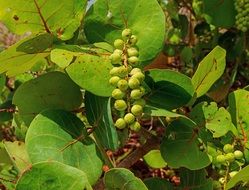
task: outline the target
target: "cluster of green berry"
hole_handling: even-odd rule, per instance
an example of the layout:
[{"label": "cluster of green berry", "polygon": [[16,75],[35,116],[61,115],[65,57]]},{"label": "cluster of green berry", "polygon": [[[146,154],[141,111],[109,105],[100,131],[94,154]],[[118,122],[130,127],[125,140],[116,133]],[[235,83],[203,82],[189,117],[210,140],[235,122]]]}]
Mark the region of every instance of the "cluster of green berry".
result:
[{"label": "cluster of green berry", "polygon": [[114,42],[114,47],[116,48],[110,57],[111,61],[114,66],[110,71],[111,79],[110,77],[109,83],[115,87],[117,87],[112,91],[112,96],[115,100],[114,107],[119,113],[121,117],[116,120],[115,125],[118,129],[123,129],[128,126],[131,130],[136,131],[140,130],[141,126],[138,120],[141,116],[143,112],[143,108],[145,105],[145,100],[142,98],[145,93],[145,89],[141,85],[145,77],[144,73],[138,68],[135,67],[139,61],[138,57],[139,53],[137,48],[135,46],[137,42],[137,37],[134,35],[132,35],[132,31],[129,29],[124,29],[122,32],[122,39],[116,39]]},{"label": "cluster of green berry", "polygon": [[224,153],[217,156],[216,158],[216,162],[220,164],[231,163],[235,161],[236,159],[239,160],[243,158],[243,153],[239,150],[235,150],[234,152],[234,148],[233,145],[229,144],[225,144],[227,145],[224,145],[223,149]]},{"label": "cluster of green berry", "polygon": [[219,168],[219,176],[220,176],[218,181],[214,181],[214,190],[220,190],[222,185],[225,183],[229,176],[230,178],[234,177],[238,172],[237,169],[242,165],[243,165],[245,161],[243,152],[239,150],[234,150],[234,146],[230,144],[225,144],[223,147],[223,151],[217,151],[218,155],[216,155],[213,159],[213,164],[217,167]]},{"label": "cluster of green berry", "polygon": [[249,28],[249,0],[238,0],[234,1],[235,3],[235,8],[237,11],[236,20],[236,24],[237,28],[243,32],[246,32]]}]

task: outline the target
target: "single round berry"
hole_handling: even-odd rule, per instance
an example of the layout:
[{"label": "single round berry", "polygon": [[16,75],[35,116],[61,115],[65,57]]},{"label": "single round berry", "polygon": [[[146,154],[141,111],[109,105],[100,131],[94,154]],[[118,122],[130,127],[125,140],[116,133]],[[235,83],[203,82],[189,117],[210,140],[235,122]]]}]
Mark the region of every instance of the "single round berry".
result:
[{"label": "single round berry", "polygon": [[127,53],[129,57],[135,56],[139,56],[137,55],[139,54],[137,49],[133,47],[132,47],[128,49],[127,48]]},{"label": "single round berry", "polygon": [[114,86],[116,87],[118,82],[120,79],[120,77],[116,76],[114,76],[110,78],[109,83]]},{"label": "single round berry", "polygon": [[137,41],[137,36],[133,35],[131,35],[129,42],[132,46],[136,45]]},{"label": "single round berry", "polygon": [[126,77],[128,74],[128,69],[124,66],[119,66],[121,67],[117,67],[119,68],[117,72],[117,75],[122,78]]},{"label": "single round berry", "polygon": [[140,86],[140,82],[137,78],[131,77],[128,82],[128,84],[131,89],[135,89],[139,87]]},{"label": "single round berry", "polygon": [[124,46],[124,41],[120,39],[116,39],[114,42],[114,47],[118,49],[122,50]]},{"label": "single round berry", "polygon": [[233,145],[229,144],[225,144],[227,145],[224,145],[223,150],[225,153],[230,153],[234,151],[234,149]]},{"label": "single round berry", "polygon": [[125,122],[128,124],[130,124],[134,123],[135,119],[135,116],[131,113],[127,113],[124,117]]},{"label": "single round berry", "polygon": [[227,173],[225,172],[227,171],[220,169],[218,173],[219,173],[219,175],[223,176]]},{"label": "single round berry", "polygon": [[124,54],[123,53],[123,51],[119,49],[115,49],[113,53],[115,54],[116,53],[120,55]]},{"label": "single round berry", "polygon": [[141,83],[144,79],[145,77],[145,76],[142,72],[138,72],[134,74],[133,77],[137,78]]},{"label": "single round berry", "polygon": [[135,122],[129,126],[131,130],[136,131],[134,132],[138,132],[141,128],[141,127],[140,123],[136,121],[137,122]]},{"label": "single round berry", "polygon": [[225,164],[226,159],[227,158],[223,155],[218,155],[216,158],[217,163],[223,164],[224,162]]},{"label": "single round berry", "polygon": [[130,95],[131,99],[136,100],[140,99],[143,95],[143,94],[140,89],[135,89],[133,90],[132,90]]},{"label": "single round berry", "polygon": [[134,114],[136,116],[140,116],[141,115],[143,111],[143,107],[140,105],[133,105],[131,109],[132,114]]},{"label": "single round berry", "polygon": [[129,74],[132,76],[137,73],[142,73],[141,69],[137,68],[133,68],[130,72]]},{"label": "single round berry", "polygon": [[110,70],[109,74],[112,76],[116,76],[119,75],[119,69],[120,71],[119,67],[114,67]]},{"label": "single round berry", "polygon": [[111,54],[110,58],[113,64],[119,64],[121,62],[122,58],[120,54],[118,53],[114,53],[112,54]]},{"label": "single round berry", "polygon": [[133,105],[139,105],[143,107],[146,105],[146,101],[143,99],[139,99],[135,101],[134,101]]},{"label": "single round berry", "polygon": [[134,56],[128,58],[128,62],[133,65],[138,63],[139,61],[138,57]]},{"label": "single round berry", "polygon": [[115,122],[115,126],[119,129],[124,129],[126,127],[126,123],[124,119],[122,118],[121,118],[117,119],[117,121]]},{"label": "single round berry", "polygon": [[114,104],[114,108],[119,111],[123,111],[127,109],[127,105],[125,101],[123,100],[116,100]]},{"label": "single round berry", "polygon": [[124,79],[122,79],[118,81],[117,85],[120,90],[125,91],[128,89],[128,82]]},{"label": "single round berry", "polygon": [[125,95],[126,94],[119,89],[114,89],[112,92],[112,97],[115,99],[122,99]]},{"label": "single round berry", "polygon": [[234,153],[235,158],[238,159],[242,159],[243,157],[243,152],[239,150],[236,150]]},{"label": "single round berry", "polygon": [[234,161],[235,161],[235,155],[234,154],[230,152],[231,153],[227,153],[225,156],[226,161],[230,162],[230,163]]},{"label": "single round berry", "polygon": [[126,28],[126,30],[125,28],[122,32],[122,38],[125,40],[129,39],[131,37],[132,33],[131,29]]}]

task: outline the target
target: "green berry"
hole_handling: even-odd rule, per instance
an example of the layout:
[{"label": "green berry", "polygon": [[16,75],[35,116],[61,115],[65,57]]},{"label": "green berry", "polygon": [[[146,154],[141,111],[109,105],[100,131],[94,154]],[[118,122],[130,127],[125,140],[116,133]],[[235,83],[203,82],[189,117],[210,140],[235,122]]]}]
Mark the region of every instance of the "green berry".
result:
[{"label": "green berry", "polygon": [[126,77],[128,74],[128,69],[124,66],[119,66],[121,67],[117,67],[119,68],[117,73],[117,77],[118,76],[122,78]]},{"label": "green berry", "polygon": [[125,122],[128,124],[130,124],[134,123],[135,119],[135,116],[131,113],[127,113],[124,117]]},{"label": "green berry", "polygon": [[133,90],[132,90],[130,95],[131,99],[136,100],[140,99],[143,95],[143,94],[140,89],[135,89]]},{"label": "green berry", "polygon": [[239,172],[237,171],[233,171],[229,173],[229,176],[232,178]]},{"label": "green berry", "polygon": [[126,123],[124,119],[122,118],[121,118],[117,119],[117,121],[115,122],[115,126],[119,129],[124,129],[126,127]]},{"label": "green berry", "polygon": [[135,101],[134,101],[133,105],[139,105],[143,107],[146,105],[146,101],[143,99],[139,99]]},{"label": "green berry", "polygon": [[142,72],[138,72],[134,74],[133,77],[137,78],[141,83],[144,79],[145,77],[145,76]]},{"label": "green berry", "polygon": [[124,54],[123,53],[123,51],[119,49],[115,49],[113,53],[115,54],[116,53],[120,55]]},{"label": "green berry", "polygon": [[131,37],[132,33],[131,29],[126,28],[126,30],[125,28],[122,32],[122,38],[125,40],[129,39]]},{"label": "green berry", "polygon": [[142,73],[141,69],[137,68],[133,68],[130,72],[129,74],[132,76],[137,73]]},{"label": "green berry", "polygon": [[231,153],[227,153],[225,156],[226,161],[230,162],[230,163],[234,161],[235,161],[235,155],[234,154],[230,152]]},{"label": "green berry", "polygon": [[137,49],[133,47],[132,47],[128,49],[127,52],[128,56],[130,57],[134,56],[138,56],[138,54],[139,54]]},{"label": "green berry", "polygon": [[112,54],[111,54],[110,58],[113,64],[119,64],[121,62],[122,58],[120,54],[118,53],[114,53]]},{"label": "green berry", "polygon": [[116,39],[114,42],[114,47],[118,49],[122,50],[124,46],[124,41],[120,39]]},{"label": "green berry", "polygon": [[112,92],[112,97],[115,99],[122,99],[125,95],[126,94],[119,89],[114,89]]},{"label": "green berry", "polygon": [[117,76],[119,73],[119,69],[120,71],[119,67],[114,67],[110,70],[109,74],[112,76]]},{"label": "green berry", "polygon": [[230,153],[234,151],[234,147],[230,144],[226,144],[225,146],[224,144],[223,151],[226,153]]},{"label": "green berry", "polygon": [[118,82],[120,79],[120,77],[116,76],[114,76],[110,78],[109,83],[114,86],[116,87]]},{"label": "green berry", "polygon": [[131,130],[136,131],[134,132],[138,132],[141,128],[141,127],[140,123],[136,121],[137,122],[135,122],[129,126]]},{"label": "green berry", "polygon": [[134,56],[128,58],[128,63],[132,64],[133,65],[138,63],[139,61],[138,57]]},{"label": "green berry", "polygon": [[126,110],[127,106],[126,102],[123,100],[116,100],[114,104],[114,108],[119,111],[123,111]]},{"label": "green berry", "polygon": [[129,42],[133,47],[137,42],[137,36],[133,35],[131,35]]},{"label": "green berry", "polygon": [[225,164],[226,159],[227,158],[223,155],[218,155],[216,158],[217,163],[223,164],[224,162]]},{"label": "green berry", "polygon": [[238,159],[242,159],[243,157],[243,152],[239,150],[236,150],[234,153],[235,158]]},{"label": "green berry", "polygon": [[224,176],[226,173],[226,171],[221,169],[221,171],[220,169],[218,173],[220,174],[218,175]]},{"label": "green berry", "polygon": [[131,77],[128,82],[128,84],[131,89],[135,89],[139,87],[140,86],[140,82],[137,78]]},{"label": "green berry", "polygon": [[132,114],[134,114],[136,116],[140,116],[141,115],[143,111],[143,107],[140,105],[133,105],[131,109]]},{"label": "green berry", "polygon": [[120,79],[122,80],[119,80],[117,85],[120,90],[125,91],[128,89],[128,82],[124,79]]}]

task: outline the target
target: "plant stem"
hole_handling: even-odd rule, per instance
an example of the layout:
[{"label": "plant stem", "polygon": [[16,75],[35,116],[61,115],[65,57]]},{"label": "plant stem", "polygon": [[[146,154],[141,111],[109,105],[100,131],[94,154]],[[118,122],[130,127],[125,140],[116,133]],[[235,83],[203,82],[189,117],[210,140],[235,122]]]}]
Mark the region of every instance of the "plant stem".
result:
[{"label": "plant stem", "polygon": [[228,163],[226,167],[226,173],[224,177],[224,181],[223,188],[225,190],[226,188],[226,186],[228,178],[230,168],[230,164]]}]

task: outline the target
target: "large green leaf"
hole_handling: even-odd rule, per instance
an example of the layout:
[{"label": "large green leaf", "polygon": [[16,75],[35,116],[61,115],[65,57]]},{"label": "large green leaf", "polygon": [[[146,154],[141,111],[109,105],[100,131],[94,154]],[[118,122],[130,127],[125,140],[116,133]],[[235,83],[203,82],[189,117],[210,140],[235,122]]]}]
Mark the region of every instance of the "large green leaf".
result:
[{"label": "large green leaf", "polygon": [[85,172],[90,184],[94,184],[98,179],[102,172],[102,160],[98,157],[99,154],[95,144],[93,141],[87,138],[86,131],[83,127],[84,125],[79,118],[78,118],[73,114],[69,112],[60,110],[46,110],[38,115],[32,122],[28,130],[25,141],[27,146],[27,150],[32,163],[37,163],[37,162],[54,160],[68,165],[73,166]]},{"label": "large green leaf", "polygon": [[[52,52],[52,60],[58,63],[63,64],[63,66],[67,66],[70,62],[70,65],[66,69],[66,71],[71,78],[81,87],[99,96],[110,96],[113,88],[109,83],[110,76],[109,72],[113,67],[109,58],[110,53],[106,51],[101,49],[92,48],[88,48],[70,47],[73,48],[69,50],[61,49],[57,49]],[[62,63],[60,59],[65,59]]]},{"label": "large green leaf", "polygon": [[26,124],[28,125],[36,115],[45,109],[52,108],[59,108],[67,110],[72,111],[76,109],[81,105],[82,99],[82,95],[79,88],[66,74],[59,72],[49,72],[25,83],[20,86],[15,93],[13,99],[13,103],[18,107],[19,113],[22,117]]},{"label": "large green leaf", "polygon": [[174,71],[168,70],[164,70],[154,69],[147,72],[146,73],[146,82],[149,86],[151,88],[151,92],[145,97],[147,101],[147,104],[158,108],[162,108],[170,110],[181,107],[187,104],[192,98],[194,94],[194,88],[192,84],[191,79],[185,75],[182,74]]},{"label": "large green leaf", "polygon": [[180,173],[180,176],[181,182],[179,186],[178,188],[177,186],[177,190],[189,189],[194,190],[213,190],[213,184],[212,179],[209,178],[208,180],[207,176],[207,172],[204,170],[205,169],[192,171],[184,168],[182,168],[179,173]]},{"label": "large green leaf", "polygon": [[24,143],[20,141],[8,142],[10,141],[4,141],[4,145],[7,152],[10,157],[10,158],[15,165],[19,172],[22,172],[30,166],[30,161],[27,153],[26,148]]},{"label": "large green leaf", "polygon": [[162,156],[169,166],[174,168],[185,167],[192,170],[195,170],[203,168],[209,165],[210,161],[207,153],[201,151],[199,148],[198,134],[196,128],[197,126],[192,122],[188,120],[182,118],[171,122],[166,132],[167,136],[164,137],[160,147],[161,152]]},{"label": "large green leaf", "polygon": [[234,177],[229,180],[226,186],[226,189],[224,190],[227,190],[233,188],[235,185],[240,183],[241,182],[249,182],[249,166],[247,166],[245,167],[237,173]]},{"label": "large green leaf", "polygon": [[232,122],[231,116],[227,110],[224,107],[218,108],[217,103],[213,102],[210,103],[210,105],[206,102],[202,102],[195,106],[191,113],[190,112],[190,116],[198,125],[203,126],[204,124],[206,128],[212,133],[214,138],[218,138],[224,136],[229,131],[233,132],[236,136],[237,135],[237,131],[235,127]]},{"label": "large green leaf", "polygon": [[151,190],[173,190],[173,184],[172,184],[168,181],[164,179],[158,178],[149,178],[144,181],[144,182],[148,189]]},{"label": "large green leaf", "polygon": [[192,80],[197,96],[198,97],[199,97],[205,94],[211,87],[222,75],[224,71],[226,65],[226,61],[225,59],[226,55],[226,51],[222,48],[218,46],[216,46],[199,64],[197,69],[193,77],[192,76]]},{"label": "large green leaf", "polygon": [[76,190],[92,190],[92,188],[88,181],[86,174],[82,171],[76,168],[57,162],[51,161],[47,161],[49,162],[42,162],[34,164],[30,169],[23,173],[23,174],[19,179],[16,186],[16,190],[64,190],[71,190],[69,189]]},{"label": "large green leaf", "polygon": [[37,62],[42,60],[49,55],[53,42],[53,36],[49,34],[45,33],[46,34],[39,34],[30,36],[22,40],[21,41],[0,53],[0,73],[2,73],[6,72],[7,75],[11,77],[25,72],[30,70]]},{"label": "large green leaf", "polygon": [[236,13],[234,5],[234,0],[203,0],[203,10],[206,15],[205,14],[205,18],[209,21],[208,22],[218,27],[228,28],[233,27],[235,23],[235,19]]},{"label": "large green leaf", "polygon": [[133,33],[138,37],[138,41],[137,45],[140,51],[140,55],[139,58],[143,65],[147,64],[150,60],[154,59],[157,54],[161,51],[163,45],[165,32],[165,17],[163,12],[157,1],[158,0],[113,0],[109,1],[103,0],[97,0],[93,7],[89,11],[85,21],[85,32],[88,40],[93,43],[96,42],[100,42],[104,41],[113,44],[114,40],[121,37],[121,33],[123,29],[127,27],[131,29]]},{"label": "large green leaf", "polygon": [[115,190],[119,189],[126,190],[148,190],[148,189],[142,181],[142,180],[134,176],[134,174],[130,171],[126,169],[122,168],[114,168],[105,173],[104,180],[106,190]]},{"label": "large green leaf", "polygon": [[0,0],[0,18],[10,29],[16,33],[21,34],[25,32],[30,31],[34,33],[44,32],[45,31],[49,33],[55,33],[60,38],[64,40],[70,39],[81,23],[81,19],[83,18],[84,12],[86,6],[87,0],[70,0],[72,1],[64,0],[59,1],[55,0],[48,0],[44,1],[38,0],[12,0],[10,1]]},{"label": "large green leaf", "polygon": [[239,132],[239,134],[246,144],[247,142],[248,144],[249,134],[249,91],[243,90],[245,89],[241,89],[235,91],[230,94],[229,95],[229,112],[231,113],[232,119],[233,122]]},{"label": "large green leaf", "polygon": [[119,144],[117,131],[113,123],[110,104],[110,98],[101,97],[94,95],[89,92],[86,92],[85,97],[86,114],[88,121],[94,128],[94,133],[103,146],[108,149],[115,150],[117,149]]}]

